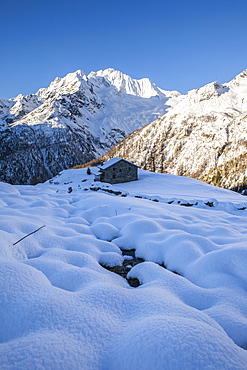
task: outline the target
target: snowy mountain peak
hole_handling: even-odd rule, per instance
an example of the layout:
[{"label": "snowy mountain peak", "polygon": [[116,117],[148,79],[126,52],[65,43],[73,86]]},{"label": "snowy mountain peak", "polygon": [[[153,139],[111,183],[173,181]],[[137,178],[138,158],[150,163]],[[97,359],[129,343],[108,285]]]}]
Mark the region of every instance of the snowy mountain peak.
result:
[{"label": "snowy mountain peak", "polygon": [[87,77],[83,71],[79,70],[75,71],[77,72],[69,73],[64,77],[63,78],[57,77],[52,81],[48,87],[49,88],[43,88],[39,89],[37,93],[40,97],[45,98],[50,95],[51,91],[54,95],[58,96],[56,95],[72,94],[79,90],[82,84],[86,82],[87,82]]},{"label": "snowy mountain peak", "polygon": [[79,69],[74,72],[77,76],[83,77],[82,78],[86,77],[86,74],[83,72],[85,71],[83,71]]},{"label": "snowy mountain peak", "polygon": [[195,99],[198,101],[196,102],[201,102],[205,100],[209,100],[216,97],[216,98],[222,94],[228,91],[230,89],[226,86],[224,86],[217,81],[214,81],[200,88],[196,89],[194,89],[188,92],[187,95],[190,99]]},{"label": "snowy mountain peak", "polygon": [[[54,79],[47,88],[39,89],[36,94],[25,96],[20,94],[16,98],[5,101],[0,100],[0,138],[1,144],[0,157],[4,158],[0,166],[1,179],[8,182],[23,183],[35,183],[51,177],[62,169],[87,162],[101,155],[133,131],[142,127],[167,112],[170,107],[176,104],[180,98],[174,97],[174,92],[164,92],[155,85],[148,79],[136,80],[111,68],[106,70],[91,73],[87,76],[81,69],[68,74],[62,78],[58,77]],[[12,171],[14,162],[16,173]],[[22,169],[18,171],[20,165]]]},{"label": "snowy mountain peak", "polygon": [[172,96],[177,97],[180,95],[176,90],[172,92],[163,90],[158,87],[147,78],[138,79],[134,79],[123,73],[112,68],[109,68],[104,70],[100,70],[96,72],[92,72],[87,76],[82,70],[78,70],[72,73],[68,73],[65,77],[61,78],[58,77],[53,80],[47,88],[41,88],[37,93],[41,99],[45,99],[51,96],[51,93],[57,96],[59,95],[72,94],[81,89],[86,89],[90,88],[92,90],[93,86],[102,87],[107,87],[111,86],[114,87],[116,92],[121,95],[126,95],[126,94],[148,99],[154,97],[164,100]]},{"label": "snowy mountain peak", "polygon": [[179,102],[164,115],[149,125],[133,133],[122,142],[111,149],[110,156],[105,155],[104,160],[108,160],[111,156],[120,157],[134,162],[143,168],[154,171],[199,178],[214,184],[230,188],[246,186],[246,175],[247,135],[246,131],[247,119],[247,69],[228,83],[221,84],[217,81],[212,82],[198,89],[192,90],[182,97]]},{"label": "snowy mountain peak", "polygon": [[230,81],[228,85],[233,85],[238,86],[243,85],[247,86],[247,69],[245,70],[239,74],[231,81]]},{"label": "snowy mountain peak", "polygon": [[95,72],[91,72],[88,76],[88,78],[95,77],[103,77],[108,80],[110,84],[114,85],[120,93],[128,94],[138,96],[144,98],[158,97],[162,99],[167,99],[167,92],[159,88],[147,78],[138,79],[134,79],[127,75],[123,73],[112,68],[107,68],[109,69],[102,70]]}]

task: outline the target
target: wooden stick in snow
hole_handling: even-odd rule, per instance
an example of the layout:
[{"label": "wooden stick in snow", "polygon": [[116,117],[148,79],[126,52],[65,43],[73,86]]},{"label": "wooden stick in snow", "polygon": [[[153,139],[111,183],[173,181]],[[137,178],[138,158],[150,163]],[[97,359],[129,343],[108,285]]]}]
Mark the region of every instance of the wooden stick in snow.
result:
[{"label": "wooden stick in snow", "polygon": [[35,233],[47,225],[44,225],[40,227],[34,231],[26,235],[14,243],[13,246],[15,245],[27,237]]}]

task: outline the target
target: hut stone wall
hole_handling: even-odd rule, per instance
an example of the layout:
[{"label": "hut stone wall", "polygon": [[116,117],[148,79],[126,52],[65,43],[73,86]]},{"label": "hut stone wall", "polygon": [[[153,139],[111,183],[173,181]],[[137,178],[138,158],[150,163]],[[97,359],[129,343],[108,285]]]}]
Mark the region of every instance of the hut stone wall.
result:
[{"label": "hut stone wall", "polygon": [[138,180],[138,168],[137,166],[123,160],[120,160],[120,161],[105,169],[101,169],[100,181],[107,182],[112,184],[126,182],[137,180]]}]

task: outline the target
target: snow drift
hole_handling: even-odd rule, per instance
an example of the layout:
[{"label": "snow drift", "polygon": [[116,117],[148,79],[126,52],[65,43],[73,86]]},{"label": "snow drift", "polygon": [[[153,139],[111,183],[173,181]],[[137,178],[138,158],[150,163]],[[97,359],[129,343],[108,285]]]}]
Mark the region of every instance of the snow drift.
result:
[{"label": "snow drift", "polygon": [[[1,236],[0,261],[0,319],[1,323],[0,340],[0,364],[2,369],[53,368],[66,369],[199,369],[245,369],[247,361],[247,301],[246,293],[247,281],[246,265],[247,259],[246,239],[247,231],[246,223],[247,207],[246,198],[236,193],[213,187],[195,180],[177,176],[157,174],[140,171],[140,180],[130,183],[119,184],[115,187],[108,184],[99,184],[98,191],[90,190],[94,175],[87,175],[86,170],[67,170],[48,182],[34,186],[14,186],[0,182],[0,232]],[[130,269],[128,276],[138,279],[141,284],[138,288],[129,287],[128,281],[103,267],[121,265],[124,259],[121,249],[135,249],[136,255],[146,260]],[[40,230],[23,239],[27,235],[42,226]]]}]

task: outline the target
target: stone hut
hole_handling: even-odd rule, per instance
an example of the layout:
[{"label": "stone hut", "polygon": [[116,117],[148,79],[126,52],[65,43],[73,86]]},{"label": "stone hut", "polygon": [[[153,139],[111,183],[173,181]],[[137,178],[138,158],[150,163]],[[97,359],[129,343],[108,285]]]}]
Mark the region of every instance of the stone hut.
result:
[{"label": "stone hut", "polygon": [[128,182],[131,181],[138,180],[138,166],[126,160],[119,158],[112,158],[112,159],[108,161],[101,166],[99,167],[100,171],[100,175],[96,179],[96,180],[113,184],[118,183]]}]

